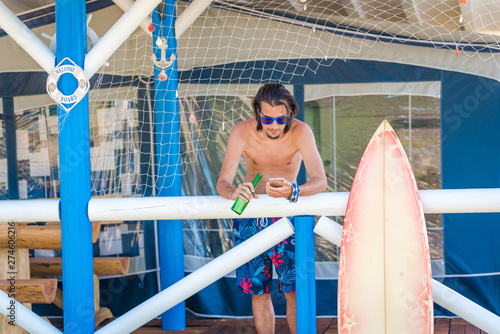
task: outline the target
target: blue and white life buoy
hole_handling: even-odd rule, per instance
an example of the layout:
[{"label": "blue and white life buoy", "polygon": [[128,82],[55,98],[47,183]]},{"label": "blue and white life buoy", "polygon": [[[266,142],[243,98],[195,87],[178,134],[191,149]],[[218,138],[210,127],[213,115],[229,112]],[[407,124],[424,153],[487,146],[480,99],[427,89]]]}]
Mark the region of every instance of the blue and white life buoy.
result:
[{"label": "blue and white life buoy", "polygon": [[[68,112],[85,97],[89,89],[89,81],[84,71],[70,59],[66,56],[49,74],[46,86],[47,92],[52,99],[61,107]],[[58,88],[58,81],[62,75],[67,73],[72,74],[77,80],[78,86],[72,94],[68,95],[63,94]]]}]

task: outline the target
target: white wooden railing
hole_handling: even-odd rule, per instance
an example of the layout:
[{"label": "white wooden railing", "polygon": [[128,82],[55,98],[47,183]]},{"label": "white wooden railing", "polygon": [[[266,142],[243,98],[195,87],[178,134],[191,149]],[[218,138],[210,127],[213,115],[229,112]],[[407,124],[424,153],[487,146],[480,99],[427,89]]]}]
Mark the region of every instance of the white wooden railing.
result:
[{"label": "white wooden railing", "polygon": [[[301,197],[299,203],[292,204],[285,200],[272,198],[261,194],[259,199],[254,199],[241,216],[237,216],[230,209],[232,202],[217,196],[199,196],[140,198],[122,198],[92,199],[89,203],[88,212],[90,221],[202,219],[248,217],[265,217],[310,215],[314,216],[344,216],[349,194],[344,192],[324,193]],[[96,332],[100,334],[133,331],[155,317],[209,285],[294,232],[287,219],[282,219],[249,240],[237,246],[125,314]],[[432,214],[447,213],[471,213],[500,212],[500,189],[462,189],[460,190],[424,190],[420,192],[424,213]],[[434,301],[487,333],[500,333],[500,317],[492,313],[433,279]],[[0,202],[0,222],[26,222],[59,221],[59,200],[8,200]],[[33,333],[61,333],[60,331],[17,302],[16,304],[18,315],[15,323]],[[314,231],[334,244],[340,245],[342,227],[326,217],[321,217]],[[8,316],[8,307],[14,301],[1,291],[0,296],[0,313]]]}]

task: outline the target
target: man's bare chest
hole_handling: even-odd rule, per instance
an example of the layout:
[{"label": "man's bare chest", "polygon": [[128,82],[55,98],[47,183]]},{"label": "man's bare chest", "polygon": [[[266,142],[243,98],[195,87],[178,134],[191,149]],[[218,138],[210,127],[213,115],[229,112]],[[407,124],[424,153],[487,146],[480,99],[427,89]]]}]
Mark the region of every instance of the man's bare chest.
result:
[{"label": "man's bare chest", "polygon": [[278,165],[283,166],[293,164],[298,158],[300,161],[300,155],[297,148],[290,145],[286,146],[278,145],[253,145],[245,150],[244,155],[247,162],[252,164],[264,167],[272,167]]}]

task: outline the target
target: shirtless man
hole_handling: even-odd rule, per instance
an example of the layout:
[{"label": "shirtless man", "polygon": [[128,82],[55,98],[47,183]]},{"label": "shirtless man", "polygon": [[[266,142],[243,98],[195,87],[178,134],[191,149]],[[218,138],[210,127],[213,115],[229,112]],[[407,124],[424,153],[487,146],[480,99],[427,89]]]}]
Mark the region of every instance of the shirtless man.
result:
[{"label": "shirtless man", "polygon": [[[259,89],[252,103],[255,118],[243,121],[235,126],[231,132],[217,185],[217,192],[224,198],[234,200],[238,198],[249,201],[253,198],[259,198],[258,194],[266,194],[276,198],[283,197],[294,203],[297,202],[299,196],[311,195],[325,191],[327,182],[323,164],[316,146],[314,135],[307,124],[294,118],[299,108],[293,96],[280,84],[266,84]],[[272,275],[271,263],[275,265],[278,274],[280,291],[284,293],[287,301],[287,320],[291,333],[296,333],[295,274],[294,256],[289,257],[290,252],[294,253],[294,235],[285,240],[237,270],[237,289],[252,295],[252,310],[257,331],[261,334],[274,333],[275,317],[269,289]],[[235,219],[233,227],[236,245],[252,236],[252,232],[258,232],[276,219],[255,219]],[[247,172],[244,182],[234,188],[233,183],[242,154],[244,156]],[[302,160],[310,179],[299,187],[296,181]],[[284,178],[283,186],[273,187],[268,183],[270,178]],[[251,182],[259,172],[264,176],[255,190]],[[261,274],[255,275],[257,268],[263,268]]]}]

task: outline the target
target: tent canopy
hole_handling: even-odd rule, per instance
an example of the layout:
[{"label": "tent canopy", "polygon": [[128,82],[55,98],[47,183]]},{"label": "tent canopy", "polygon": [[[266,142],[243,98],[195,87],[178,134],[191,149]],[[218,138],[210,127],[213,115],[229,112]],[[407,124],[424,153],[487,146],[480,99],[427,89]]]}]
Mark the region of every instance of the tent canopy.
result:
[{"label": "tent canopy", "polygon": [[[267,1],[240,1],[213,2],[178,40],[178,62],[180,71],[231,63],[276,59],[350,59],[371,60],[421,66],[478,75],[500,80],[498,45],[500,41],[500,5],[492,1],[478,0],[462,5],[456,0],[426,1],[413,2],[380,0],[366,1],[311,0]],[[9,8],[50,46],[49,37],[55,34],[54,13],[54,1],[25,1],[3,0],[4,4]],[[10,37],[0,30],[0,56],[3,60],[0,65],[0,73],[42,70]],[[87,1],[87,12],[93,16],[88,26],[102,37],[124,12],[110,0]],[[110,73],[118,69],[124,69],[122,75],[151,75],[148,68],[137,67],[135,60],[151,54],[151,49],[137,45],[131,46],[125,42],[117,53],[123,53],[120,61],[115,61],[102,71]],[[180,0],[177,5],[180,16],[189,3]],[[143,39],[137,39],[138,44],[151,45],[146,34]],[[459,58],[455,54],[457,47],[460,53]],[[301,47],[288,47],[295,44]]]}]

